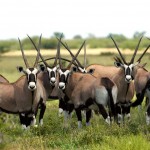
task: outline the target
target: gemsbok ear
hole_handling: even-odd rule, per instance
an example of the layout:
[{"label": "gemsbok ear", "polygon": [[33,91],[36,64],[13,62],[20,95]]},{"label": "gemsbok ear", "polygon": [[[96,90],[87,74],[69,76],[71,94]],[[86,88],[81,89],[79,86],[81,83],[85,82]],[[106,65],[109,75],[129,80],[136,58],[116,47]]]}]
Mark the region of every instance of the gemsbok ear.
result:
[{"label": "gemsbok ear", "polygon": [[24,70],[22,66],[17,66],[17,70],[20,72],[24,72]]},{"label": "gemsbok ear", "polygon": [[93,74],[95,70],[96,69],[90,69],[87,73]]},{"label": "gemsbok ear", "polygon": [[42,64],[39,65],[40,70],[44,72],[45,70],[45,66]]},{"label": "gemsbok ear", "polygon": [[77,72],[77,70],[78,70],[76,66],[73,66],[72,68],[72,72]]},{"label": "gemsbok ear", "polygon": [[118,69],[118,67],[122,67],[122,64],[119,62],[114,62],[114,64]]}]

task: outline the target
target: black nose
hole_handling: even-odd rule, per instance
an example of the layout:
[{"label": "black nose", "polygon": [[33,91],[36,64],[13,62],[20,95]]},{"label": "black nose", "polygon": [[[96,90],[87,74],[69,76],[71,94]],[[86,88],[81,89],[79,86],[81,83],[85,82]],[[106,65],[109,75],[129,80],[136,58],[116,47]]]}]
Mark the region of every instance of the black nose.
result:
[{"label": "black nose", "polygon": [[61,86],[59,86],[59,89],[63,89],[63,87]]},{"label": "black nose", "polygon": [[31,89],[34,89],[36,87],[34,86],[30,86]]},{"label": "black nose", "polygon": [[54,84],[55,82],[56,81],[52,81],[50,82]]}]

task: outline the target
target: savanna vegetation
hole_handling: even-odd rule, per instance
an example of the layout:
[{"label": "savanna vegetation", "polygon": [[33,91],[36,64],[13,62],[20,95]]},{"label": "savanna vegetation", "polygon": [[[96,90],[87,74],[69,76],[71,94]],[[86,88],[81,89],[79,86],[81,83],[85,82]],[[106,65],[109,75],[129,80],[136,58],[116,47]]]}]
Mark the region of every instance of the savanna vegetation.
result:
[{"label": "savanna vegetation", "polygon": [[[110,34],[106,36],[107,37],[96,37],[92,34],[89,34],[89,36],[85,38],[83,38],[79,35],[75,35],[72,39],[65,39],[65,35],[63,35],[63,38],[68,44],[71,49],[75,49],[79,47],[81,45],[81,41],[86,40],[87,46],[89,48],[114,48],[114,45],[111,39],[110,40],[110,35],[116,40],[120,48],[125,49],[134,49],[138,39],[143,35],[146,33],[144,32],[135,32],[132,38],[128,38],[121,34]],[[16,39],[12,39],[8,40],[0,40],[0,53],[1,53],[12,50],[17,50],[21,49],[19,47],[18,40]],[[60,37],[61,33],[57,32],[54,32],[54,35],[50,36],[50,38],[42,38],[42,42],[41,49],[56,49],[57,44],[57,40],[56,37]],[[27,38],[21,39],[24,46],[24,49],[29,50],[33,49],[32,45],[30,43],[27,36]],[[146,47],[149,43],[149,40],[143,40],[141,44],[140,48]],[[35,36],[31,38],[35,41],[38,41],[39,36]]]},{"label": "savanna vegetation", "polygon": [[[144,102],[141,111],[139,111],[138,108],[131,109],[131,120],[126,122],[119,127],[119,126],[114,123],[110,126],[105,123],[102,117],[94,114],[91,120],[91,125],[88,127],[85,126],[85,121],[83,118],[83,128],[78,130],[77,125],[77,118],[73,112],[72,118],[69,122],[67,128],[64,128],[63,117],[58,117],[58,100],[52,101],[48,100],[47,103],[47,107],[46,112],[44,118],[44,125],[41,127],[39,126],[36,128],[33,127],[28,130],[22,130],[22,129],[19,123],[19,119],[17,115],[10,115],[4,116],[4,114],[0,116],[0,149],[7,150],[48,150],[52,149],[61,150],[65,149],[72,150],[85,150],[83,149],[92,150],[146,150],[150,150],[150,126],[147,126],[145,122],[145,109]],[[16,65],[24,65],[22,57],[6,57],[2,56],[4,57],[0,57],[0,66],[1,70],[0,73],[6,77],[10,82],[14,82],[21,74],[17,72]],[[113,61],[114,54],[107,53],[97,56],[91,56],[87,55],[87,63],[90,64],[95,63],[107,65],[113,65]],[[149,61],[150,57],[147,53],[142,61],[143,63],[147,62],[146,68],[150,71],[150,65]],[[79,60],[83,63],[83,56],[79,56]],[[29,57],[30,61],[32,62],[35,57]],[[130,55],[126,55],[127,61],[130,57]],[[63,57],[68,57],[67,55]]]}]

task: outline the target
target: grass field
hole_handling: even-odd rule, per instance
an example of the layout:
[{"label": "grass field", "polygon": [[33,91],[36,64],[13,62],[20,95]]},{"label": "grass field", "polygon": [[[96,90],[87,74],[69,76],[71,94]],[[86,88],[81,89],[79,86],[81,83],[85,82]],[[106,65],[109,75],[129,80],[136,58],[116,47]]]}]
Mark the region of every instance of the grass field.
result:
[{"label": "grass field", "polygon": [[[101,116],[94,115],[94,116],[91,120],[91,125],[88,127],[85,126],[85,121],[83,118],[83,128],[78,130],[77,125],[77,120],[75,114],[73,113],[72,119],[69,121],[67,129],[63,127],[63,117],[58,117],[58,101],[52,101],[48,100],[47,103],[47,107],[46,112],[44,118],[44,125],[41,127],[39,126],[36,128],[33,127],[28,130],[24,131],[20,126],[18,116],[14,115],[8,115],[8,119],[5,123],[1,118],[0,121],[0,149],[9,150],[50,150],[48,149],[65,150],[67,149],[72,150],[81,150],[85,149],[90,150],[143,150],[150,150],[150,126],[145,125],[145,108],[143,105],[141,112],[136,108],[131,110],[131,121],[124,124],[119,127],[118,125],[114,124],[110,126],[106,124]],[[17,72],[16,65],[22,65],[24,66],[22,58],[19,56],[12,56],[14,57],[6,56],[0,56],[0,66],[1,70],[0,73],[6,77],[10,82],[15,82],[21,74]],[[88,64],[96,63],[106,65],[113,65],[113,58],[114,56],[109,53],[105,53],[102,55],[96,55],[98,56],[90,55],[87,56],[87,60]],[[143,63],[147,62],[148,63],[146,67],[150,71],[149,55],[148,54],[143,58]],[[32,57],[28,57],[30,62],[34,62],[34,56],[30,56]],[[83,61],[83,56],[78,57],[82,63]],[[129,60],[130,58],[130,54],[125,57]]]}]

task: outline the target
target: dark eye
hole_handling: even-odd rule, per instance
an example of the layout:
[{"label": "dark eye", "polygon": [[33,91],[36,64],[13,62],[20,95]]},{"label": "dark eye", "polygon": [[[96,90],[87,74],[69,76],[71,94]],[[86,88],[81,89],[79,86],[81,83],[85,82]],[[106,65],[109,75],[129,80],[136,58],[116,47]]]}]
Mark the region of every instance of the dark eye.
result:
[{"label": "dark eye", "polygon": [[88,72],[88,73],[93,74],[95,70],[96,69],[90,69]]},{"label": "dark eye", "polygon": [[22,72],[23,71],[23,67],[22,66],[18,66],[17,68],[19,72]]},{"label": "dark eye", "polygon": [[77,72],[77,67],[73,66],[75,67],[72,68],[73,72]]},{"label": "dark eye", "polygon": [[117,62],[114,62],[114,65],[117,67],[121,67],[121,63]]}]

